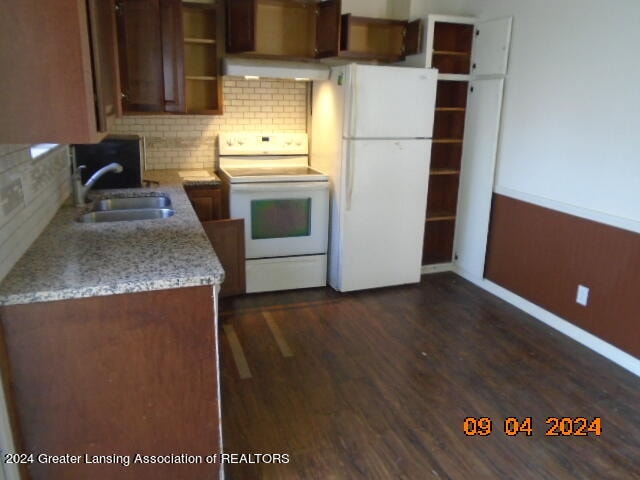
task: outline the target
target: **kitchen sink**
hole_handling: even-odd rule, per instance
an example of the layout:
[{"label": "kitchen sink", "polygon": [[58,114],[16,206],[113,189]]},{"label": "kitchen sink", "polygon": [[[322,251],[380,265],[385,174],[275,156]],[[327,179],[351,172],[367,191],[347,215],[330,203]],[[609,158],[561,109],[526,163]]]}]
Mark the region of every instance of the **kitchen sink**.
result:
[{"label": "kitchen sink", "polygon": [[172,204],[169,196],[165,194],[142,196],[138,195],[130,196],[123,196],[99,199],[93,202],[92,207],[90,211],[78,217],[77,221],[81,223],[94,223],[143,220],[168,218],[174,215],[174,210],[170,208]]},{"label": "kitchen sink", "polygon": [[98,223],[105,222],[128,221],[156,219],[162,219],[170,217],[174,215],[174,210],[169,208],[132,208],[128,209],[91,211],[78,217],[77,221],[81,223]]},{"label": "kitchen sink", "polygon": [[142,209],[166,209],[171,207],[171,201],[169,197],[163,194],[164,195],[152,196],[141,196],[121,197],[107,198],[98,200],[93,203],[92,211],[95,212],[121,210]]}]

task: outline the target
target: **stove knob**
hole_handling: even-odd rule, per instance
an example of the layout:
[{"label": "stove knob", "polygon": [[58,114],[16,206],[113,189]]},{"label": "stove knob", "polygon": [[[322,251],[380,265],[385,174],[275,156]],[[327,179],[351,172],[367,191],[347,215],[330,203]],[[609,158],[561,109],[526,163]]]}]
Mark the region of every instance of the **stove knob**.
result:
[{"label": "stove knob", "polygon": [[228,146],[232,146],[233,144],[233,140],[230,138],[228,138],[226,139],[226,143]]},{"label": "stove knob", "polygon": [[292,142],[293,141],[289,138],[290,139],[286,139],[285,142],[286,146],[291,146]]},{"label": "stove knob", "polygon": [[242,146],[243,144],[244,146],[245,141],[244,143],[244,139],[241,139],[241,138],[237,140],[238,144]]}]

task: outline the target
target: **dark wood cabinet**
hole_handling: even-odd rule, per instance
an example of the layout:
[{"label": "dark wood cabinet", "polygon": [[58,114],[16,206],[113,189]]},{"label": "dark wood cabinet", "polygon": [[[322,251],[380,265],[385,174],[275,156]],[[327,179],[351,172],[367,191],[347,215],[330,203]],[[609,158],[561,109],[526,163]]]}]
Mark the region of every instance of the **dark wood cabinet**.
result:
[{"label": "dark wood cabinet", "polygon": [[202,222],[219,220],[223,218],[222,212],[221,191],[219,187],[200,187],[194,186],[192,187],[185,187],[186,192],[199,220]]},{"label": "dark wood cabinet", "polygon": [[105,136],[110,125],[119,113],[119,87],[118,82],[114,11],[110,2],[97,0],[60,0],[52,3],[33,0],[4,2],[0,19],[0,42],[2,49],[0,56],[0,69],[3,73],[0,88],[0,103],[2,107],[0,118],[0,143],[97,143]]},{"label": "dark wood cabinet", "polygon": [[264,57],[284,57],[301,59],[320,58],[336,56],[339,50],[341,0],[309,1],[283,0],[227,0],[227,29],[226,52],[236,54],[241,53]]},{"label": "dark wood cabinet", "polygon": [[376,60],[390,62],[402,60],[408,55],[419,53],[421,41],[422,24],[420,20],[410,22],[402,20],[394,20],[353,16],[349,14],[343,14],[341,20],[340,57]]},{"label": "dark wood cabinet", "polygon": [[184,88],[181,5],[181,0],[120,0],[117,4],[118,38],[123,110],[130,112],[184,112]]},{"label": "dark wood cabinet", "polygon": [[[109,480],[139,478],[218,480],[220,463],[133,463],[133,455],[207,455],[220,453],[221,429],[219,411],[217,359],[218,350],[213,286],[202,286],[0,307],[0,345],[5,393],[19,452],[45,453],[49,455],[79,455],[83,461],[75,463],[34,462],[22,476],[31,479],[78,479]],[[131,455],[132,464],[83,462],[85,455]]]},{"label": "dark wood cabinet", "polygon": [[202,223],[204,229],[225,271],[225,279],[221,287],[220,296],[225,297],[246,293],[245,253],[244,232],[244,219],[225,219],[227,220],[211,221]]},{"label": "dark wood cabinet", "polygon": [[256,0],[228,0],[226,3],[226,15],[227,19],[226,50],[229,53],[238,53],[252,51],[256,50],[256,39],[255,34],[256,30],[257,10],[257,4]]},{"label": "dark wood cabinet", "polygon": [[182,8],[181,1],[171,0],[162,0],[160,13],[161,23],[162,55],[162,63],[164,103],[164,110],[168,112],[180,113],[185,111],[185,94],[184,59],[184,51],[182,41],[183,32],[182,23]]},{"label": "dark wood cabinet", "polygon": [[93,71],[94,87],[94,96],[97,126],[97,130],[101,132],[107,132],[120,112],[118,92],[119,87],[118,70],[116,65],[117,49],[117,41],[116,37],[114,11],[111,3],[98,0],[87,0],[88,18],[91,43],[91,59]]},{"label": "dark wood cabinet", "polygon": [[185,190],[194,209],[225,271],[225,279],[222,286],[220,295],[224,297],[246,293],[245,266],[244,219],[228,219],[228,213],[224,215],[222,201],[222,189],[218,187],[209,187],[187,186]]}]

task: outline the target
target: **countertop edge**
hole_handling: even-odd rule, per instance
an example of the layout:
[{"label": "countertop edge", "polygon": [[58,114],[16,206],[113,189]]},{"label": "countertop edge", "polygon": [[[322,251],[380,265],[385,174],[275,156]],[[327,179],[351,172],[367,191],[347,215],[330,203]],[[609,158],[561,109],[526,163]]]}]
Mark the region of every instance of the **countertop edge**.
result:
[{"label": "countertop edge", "polygon": [[11,294],[0,299],[0,307],[16,305],[21,305],[66,300],[136,293],[165,290],[180,288],[203,286],[209,286],[214,287],[221,284],[224,278],[224,274],[184,279],[158,280],[146,282],[121,282],[116,285],[110,286],[91,286],[75,289],[66,289],[53,292],[42,291],[31,294]]}]

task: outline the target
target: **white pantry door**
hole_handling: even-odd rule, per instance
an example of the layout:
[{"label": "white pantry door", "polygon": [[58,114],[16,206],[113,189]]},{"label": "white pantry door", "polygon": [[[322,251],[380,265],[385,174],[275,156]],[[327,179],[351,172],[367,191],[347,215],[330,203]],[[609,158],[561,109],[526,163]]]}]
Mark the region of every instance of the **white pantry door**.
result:
[{"label": "white pantry door", "polygon": [[470,81],[465,124],[464,146],[460,182],[460,190],[454,249],[455,266],[478,281],[483,277],[492,199],[499,132],[504,80],[500,78],[476,80]]}]

